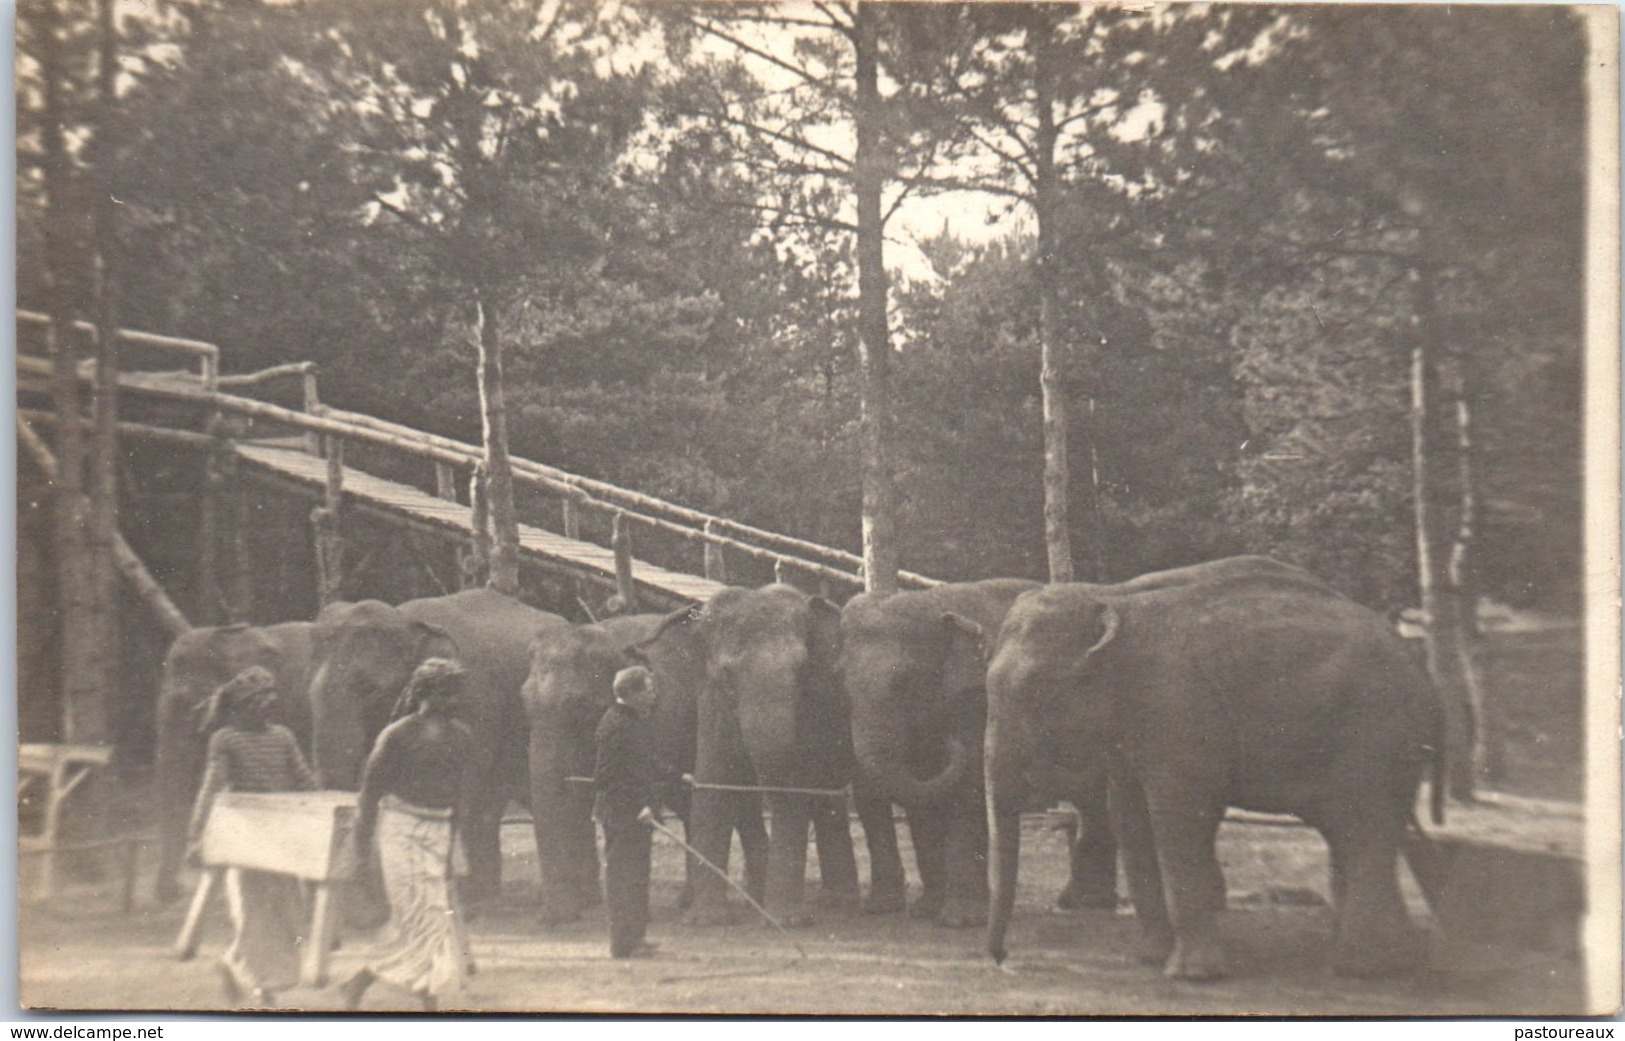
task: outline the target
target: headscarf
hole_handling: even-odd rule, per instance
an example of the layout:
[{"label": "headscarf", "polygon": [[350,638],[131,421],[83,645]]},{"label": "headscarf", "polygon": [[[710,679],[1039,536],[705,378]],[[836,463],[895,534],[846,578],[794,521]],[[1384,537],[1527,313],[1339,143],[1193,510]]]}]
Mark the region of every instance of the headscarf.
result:
[{"label": "headscarf", "polygon": [[423,697],[455,688],[456,682],[466,671],[460,663],[450,658],[433,657],[423,661],[415,670],[398,698],[394,708],[393,717],[400,718],[415,712]]},{"label": "headscarf", "polygon": [[273,674],[263,666],[255,665],[245,669],[215,690],[204,704],[203,718],[199,728],[200,732],[208,733],[222,725],[230,714],[256,696],[274,689],[276,684]]}]

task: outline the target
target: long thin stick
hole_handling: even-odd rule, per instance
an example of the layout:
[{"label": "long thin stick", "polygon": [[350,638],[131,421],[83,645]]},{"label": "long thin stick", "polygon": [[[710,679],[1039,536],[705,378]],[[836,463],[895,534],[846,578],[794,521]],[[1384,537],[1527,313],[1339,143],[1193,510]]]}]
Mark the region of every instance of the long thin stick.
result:
[{"label": "long thin stick", "polygon": [[806,952],[782,924],[725,872],[675,833],[651,817],[647,822],[655,829],[674,841],[703,865],[714,873],[742,896],[750,905],[791,942],[801,959],[807,958]]}]

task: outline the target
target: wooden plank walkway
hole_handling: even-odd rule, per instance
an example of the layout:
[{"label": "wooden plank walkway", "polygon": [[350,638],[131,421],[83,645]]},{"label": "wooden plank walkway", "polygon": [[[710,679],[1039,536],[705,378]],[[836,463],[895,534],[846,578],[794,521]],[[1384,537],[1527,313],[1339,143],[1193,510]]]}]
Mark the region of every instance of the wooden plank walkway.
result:
[{"label": "wooden plank walkway", "polygon": [[[465,536],[472,534],[472,508],[439,498],[410,485],[388,481],[347,466],[343,470],[344,495],[377,509]],[[609,549],[522,524],[519,528],[520,553],[548,567],[614,583],[615,570],[614,553]],[[285,444],[235,442],[236,452],[244,461],[319,491],[326,487],[327,461]],[[640,595],[662,602],[703,603],[726,586],[705,578],[667,570],[634,559],[632,574]]]}]

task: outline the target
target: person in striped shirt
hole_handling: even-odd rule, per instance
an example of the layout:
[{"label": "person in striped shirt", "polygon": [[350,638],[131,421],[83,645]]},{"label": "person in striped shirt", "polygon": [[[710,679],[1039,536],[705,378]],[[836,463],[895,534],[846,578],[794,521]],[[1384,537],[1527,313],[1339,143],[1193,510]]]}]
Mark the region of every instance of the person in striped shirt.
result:
[{"label": "person in striped shirt", "polygon": [[[202,729],[212,732],[208,741],[205,774],[193,812],[189,859],[197,863],[200,843],[217,792],[272,792],[315,789],[317,782],[290,729],[271,720],[277,699],[274,677],[266,668],[254,665],[218,688],[208,703]],[[299,975],[299,939],[304,932],[305,908],[300,880],[288,875],[231,867],[225,873],[225,887],[234,936],[218,968],[228,1004],[274,1007],[276,993],[297,984]]]}]

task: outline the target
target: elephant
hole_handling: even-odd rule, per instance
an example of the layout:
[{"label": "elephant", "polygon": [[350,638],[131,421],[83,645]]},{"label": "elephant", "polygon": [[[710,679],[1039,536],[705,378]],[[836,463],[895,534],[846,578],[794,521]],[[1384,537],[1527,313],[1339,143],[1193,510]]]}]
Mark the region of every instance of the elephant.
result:
[{"label": "elephant", "polygon": [[[701,608],[676,612],[639,650],[648,657],[686,656],[698,683],[692,824],[693,846],[708,860],[725,869],[733,824],[757,804],[757,795],[728,789],[753,787],[840,790],[855,777],[846,704],[833,672],[840,612],[829,600],[809,596],[787,584],[777,583],[754,589],[727,587]],[[837,904],[857,904],[861,894],[844,797],[770,790],[763,794],[772,818],[764,903],[769,913],[784,924],[806,924],[813,919],[803,894],[808,824],[815,829],[825,897]],[[871,886],[865,909],[877,912],[901,909],[905,889],[889,802],[861,789],[854,792],[871,857]],[[729,920],[724,881],[708,872],[696,875],[688,922],[702,924]]]},{"label": "elephant", "polygon": [[[534,820],[542,887],[541,924],[550,925],[577,920],[584,910],[601,902],[600,868],[592,819],[593,789],[568,779],[592,776],[594,769],[596,728],[613,698],[611,686],[617,671],[636,662],[627,648],[650,638],[667,618],[660,614],[637,614],[540,633],[532,644],[529,674],[521,691],[531,735],[528,760],[531,808]],[[662,760],[683,771],[692,767],[692,725],[665,721],[682,718],[682,713],[657,714],[656,726],[684,726],[686,733],[668,741],[662,731]]]},{"label": "elephant", "polygon": [[354,789],[359,783],[361,768],[378,734],[395,714],[398,697],[415,667],[429,656],[456,657],[466,670],[459,714],[472,730],[479,759],[473,764],[481,797],[460,824],[469,866],[465,895],[474,903],[496,896],[500,885],[500,819],[509,798],[528,802],[528,728],[520,693],[527,676],[534,641],[543,633],[563,633],[569,622],[489,589],[471,589],[448,595],[409,601],[397,607],[374,601],[330,603],[320,611],[314,626],[314,666],[310,689],[315,767],[325,787]]},{"label": "elephant", "polygon": [[1070,775],[1106,770],[1111,787],[1111,810],[1142,935],[1139,955],[1175,979],[1221,978],[1228,969],[1218,922],[1226,897],[1214,841],[1226,807],[1296,815],[1324,836],[1330,853],[1333,905],[1333,969],[1341,975],[1376,976],[1412,968],[1425,953],[1424,935],[1407,917],[1395,873],[1401,849],[1415,868],[1430,852],[1414,810],[1422,775],[1432,765],[1435,821],[1440,819],[1443,705],[1424,672],[1385,619],[1299,569],[1256,557],[1197,564],[1182,581],[1113,589],[1060,583],[1018,597],[998,631],[987,675],[989,713],[983,764],[991,831],[989,953],[1002,963],[1013,904],[1019,847],[1018,813],[1030,789],[1054,788]]},{"label": "elephant", "polygon": [[202,775],[208,736],[200,731],[203,705],[217,688],[247,668],[258,665],[269,669],[276,678],[279,695],[278,719],[288,725],[308,753],[311,730],[311,714],[308,696],[312,627],[310,622],[291,622],[267,626],[233,625],[193,629],[175,638],[164,659],[157,717],[156,765],[160,858],[155,887],[156,900],[166,904],[180,896],[178,880],[193,805]]},{"label": "elephant", "polygon": [[[979,760],[985,720],[984,634],[994,632],[1014,599],[1040,584],[1022,579],[989,579],[884,595],[860,593],[842,609],[838,671],[850,705],[852,740],[861,773],[879,793],[906,807],[923,890],[909,911],[954,927],[985,924],[987,910],[986,821]],[[1084,825],[1072,843],[1072,877],[1058,901],[1062,907],[1116,907],[1116,853],[1110,830],[1103,780],[1091,790],[1068,793]]]}]

